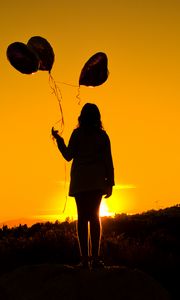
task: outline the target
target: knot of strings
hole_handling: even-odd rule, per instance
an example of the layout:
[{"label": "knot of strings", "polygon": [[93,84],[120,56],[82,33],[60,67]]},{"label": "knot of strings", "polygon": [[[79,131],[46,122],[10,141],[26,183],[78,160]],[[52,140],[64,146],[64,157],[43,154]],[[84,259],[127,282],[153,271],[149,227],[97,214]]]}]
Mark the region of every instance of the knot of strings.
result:
[{"label": "knot of strings", "polygon": [[52,91],[52,95],[53,93],[58,101],[59,108],[60,112],[60,120],[57,121],[56,124],[59,123],[60,125],[60,133],[61,135],[64,129],[64,118],[62,106],[61,101],[62,103],[62,94],[60,89],[56,83],[56,82],[50,72],[49,75],[49,84]]}]

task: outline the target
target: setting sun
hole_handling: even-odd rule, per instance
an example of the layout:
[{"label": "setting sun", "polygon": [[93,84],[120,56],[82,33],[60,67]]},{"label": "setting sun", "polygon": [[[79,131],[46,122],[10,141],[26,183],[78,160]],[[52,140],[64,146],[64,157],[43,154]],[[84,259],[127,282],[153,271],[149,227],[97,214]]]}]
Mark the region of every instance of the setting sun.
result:
[{"label": "setting sun", "polygon": [[[67,218],[71,220],[76,220],[77,218],[77,211],[74,199],[69,197],[68,196],[66,207],[64,212],[62,211],[58,208],[54,209],[52,212],[50,211],[38,214],[39,215],[34,216],[35,219],[44,220],[48,220],[52,222],[55,222],[56,220],[63,221],[67,219]],[[107,199],[102,199],[101,205],[100,208],[100,217],[108,216],[112,216],[116,213],[111,211],[110,210],[110,209],[107,202]]]},{"label": "setting sun", "polygon": [[[118,184],[113,187],[113,192],[112,196],[107,199],[103,197],[101,202],[100,209],[100,217],[109,216],[113,217],[117,214],[124,212],[128,213],[137,212],[133,206],[134,198],[134,194],[137,188],[133,184],[119,185]],[[41,220],[48,220],[52,222],[59,221],[63,221],[67,219],[73,220],[77,220],[77,210],[74,197],[67,197],[68,191],[69,181],[66,181],[66,187],[63,193],[56,192],[58,193],[51,200],[51,210],[46,209],[45,211],[41,210],[34,218]],[[65,184],[64,181],[57,181],[60,191]],[[131,207],[129,207],[129,202],[131,203]]]},{"label": "setting sun", "polygon": [[103,199],[101,203],[100,210],[100,217],[107,216],[112,216],[113,214],[113,213],[109,211],[109,208],[107,204],[105,199]]}]

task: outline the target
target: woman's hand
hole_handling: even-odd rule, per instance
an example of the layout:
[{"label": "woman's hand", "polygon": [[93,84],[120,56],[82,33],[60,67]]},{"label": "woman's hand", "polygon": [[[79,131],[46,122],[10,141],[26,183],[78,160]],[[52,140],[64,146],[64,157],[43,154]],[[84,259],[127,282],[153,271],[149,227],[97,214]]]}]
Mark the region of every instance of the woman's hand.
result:
[{"label": "woman's hand", "polygon": [[56,139],[60,137],[57,129],[56,131],[53,126],[52,128],[51,131],[52,136]]},{"label": "woman's hand", "polygon": [[106,194],[104,198],[109,198],[112,194],[112,186],[107,186],[106,189]]}]

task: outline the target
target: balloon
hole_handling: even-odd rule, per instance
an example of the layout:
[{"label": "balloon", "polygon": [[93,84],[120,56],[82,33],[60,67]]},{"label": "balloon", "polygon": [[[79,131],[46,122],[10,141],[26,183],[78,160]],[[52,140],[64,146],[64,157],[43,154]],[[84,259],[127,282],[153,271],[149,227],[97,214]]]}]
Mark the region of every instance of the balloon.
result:
[{"label": "balloon", "polygon": [[52,68],[54,61],[54,57],[55,57],[53,49],[50,44],[46,39],[39,36],[35,36],[30,38],[27,44],[27,46],[37,54],[39,58],[40,62],[39,70],[49,71],[50,72]]},{"label": "balloon", "polygon": [[108,71],[107,66],[108,60],[106,54],[102,52],[97,52],[99,53],[94,54],[85,64],[81,72],[79,80],[79,85],[92,86],[98,86],[102,84],[107,80],[109,72]]},{"label": "balloon", "polygon": [[12,66],[19,71],[24,74],[31,74],[37,71],[39,67],[39,60],[35,53],[34,53],[28,48],[26,44],[19,42],[15,42],[11,44],[10,44],[7,49],[7,57]]}]

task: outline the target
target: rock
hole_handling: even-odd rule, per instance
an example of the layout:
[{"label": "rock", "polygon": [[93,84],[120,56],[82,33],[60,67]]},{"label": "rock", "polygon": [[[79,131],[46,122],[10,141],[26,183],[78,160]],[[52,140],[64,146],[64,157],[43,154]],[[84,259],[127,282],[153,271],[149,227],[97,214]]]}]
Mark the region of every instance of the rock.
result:
[{"label": "rock", "polygon": [[0,299],[5,300],[55,300],[59,299],[64,300],[77,300],[115,299],[126,300],[170,300],[170,297],[165,289],[163,289],[161,285],[148,275],[138,270],[132,270],[125,267],[108,267],[98,270],[84,270],[69,266],[61,265],[45,264],[47,265],[37,265],[25,266],[5,274],[0,277]]}]

